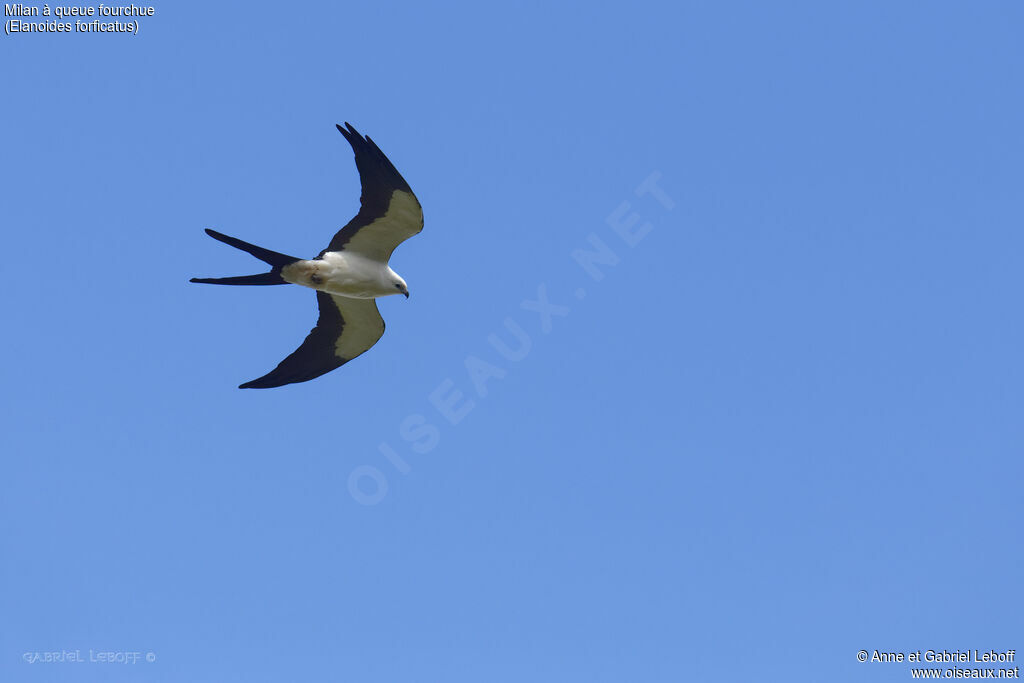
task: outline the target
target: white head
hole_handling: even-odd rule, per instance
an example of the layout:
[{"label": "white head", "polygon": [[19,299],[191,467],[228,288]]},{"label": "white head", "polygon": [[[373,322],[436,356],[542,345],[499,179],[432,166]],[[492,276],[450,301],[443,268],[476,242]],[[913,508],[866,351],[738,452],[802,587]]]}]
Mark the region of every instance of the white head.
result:
[{"label": "white head", "polygon": [[390,293],[397,294],[403,294],[407,299],[409,296],[408,286],[404,279],[388,267],[387,275],[389,287],[394,290]]}]

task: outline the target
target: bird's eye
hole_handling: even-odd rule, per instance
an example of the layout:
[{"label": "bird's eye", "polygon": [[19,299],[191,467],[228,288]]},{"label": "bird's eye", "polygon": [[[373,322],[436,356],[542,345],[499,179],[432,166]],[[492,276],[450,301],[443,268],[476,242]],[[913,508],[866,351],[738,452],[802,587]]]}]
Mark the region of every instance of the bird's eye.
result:
[{"label": "bird's eye", "polygon": [[402,287],[401,284],[395,284],[395,288],[401,290]]},{"label": "bird's eye", "polygon": [[322,283],[322,279],[320,275],[319,275],[315,273],[310,276],[310,279],[313,284],[317,284],[317,285]]}]

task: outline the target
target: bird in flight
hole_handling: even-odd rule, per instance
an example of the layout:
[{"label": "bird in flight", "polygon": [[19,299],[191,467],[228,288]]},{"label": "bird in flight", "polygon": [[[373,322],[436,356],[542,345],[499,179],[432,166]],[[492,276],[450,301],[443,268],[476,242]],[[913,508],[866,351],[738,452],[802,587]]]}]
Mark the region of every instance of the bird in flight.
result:
[{"label": "bird in flight", "polygon": [[347,123],[336,127],[353,148],[362,188],[359,213],[333,237],[326,249],[313,259],[305,260],[268,250],[209,229],[205,232],[215,239],[246,252],[270,265],[271,271],[255,275],[220,278],[191,278],[191,282],[225,285],[267,285],[296,284],[316,290],[319,313],[317,324],[299,347],[266,375],[242,384],[238,388],[270,388],[311,380],[341,366],[371,348],[383,334],[385,325],[376,305],[375,298],[397,294],[409,296],[406,281],[388,266],[389,257],[399,244],[423,229],[422,207],[407,183],[376,144]]}]

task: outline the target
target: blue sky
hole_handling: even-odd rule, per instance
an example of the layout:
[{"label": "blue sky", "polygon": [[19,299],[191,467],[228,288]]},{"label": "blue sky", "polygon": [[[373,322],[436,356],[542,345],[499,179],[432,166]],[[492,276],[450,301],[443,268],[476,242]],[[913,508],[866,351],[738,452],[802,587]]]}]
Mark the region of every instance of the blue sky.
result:
[{"label": "blue sky", "polygon": [[[857,651],[1024,650],[1020,584],[1022,500],[1022,267],[1021,7],[1013,2],[436,4],[424,3],[218,4],[161,3],[135,35],[5,35],[0,41],[4,70],[4,296],[0,602],[0,681],[907,681],[910,663],[858,663]],[[238,391],[295,349],[315,320],[315,297],[297,287],[217,288],[188,284],[188,277],[257,273],[258,262],[203,235],[206,226],[285,253],[314,256],[355,212],[359,190],[351,150],[333,126],[345,120],[376,139],[424,204],[426,228],[392,257],[412,293],[380,302],[389,330],[368,354],[314,382],[266,391]],[[610,252],[595,278],[572,254],[599,244]],[[32,654],[76,649],[85,662],[31,663]],[[136,664],[90,662],[90,652],[141,652]]]}]

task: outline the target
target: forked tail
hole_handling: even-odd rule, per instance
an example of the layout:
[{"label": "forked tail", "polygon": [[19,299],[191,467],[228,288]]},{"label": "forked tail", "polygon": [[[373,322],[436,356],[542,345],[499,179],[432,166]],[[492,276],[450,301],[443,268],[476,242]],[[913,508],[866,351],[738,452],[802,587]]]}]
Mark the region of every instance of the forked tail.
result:
[{"label": "forked tail", "polygon": [[211,284],[230,285],[271,285],[288,284],[281,276],[282,267],[301,260],[297,258],[262,248],[215,231],[211,229],[205,229],[207,234],[217,240],[249,253],[273,267],[270,272],[253,275],[221,278],[191,278],[190,282]]}]

